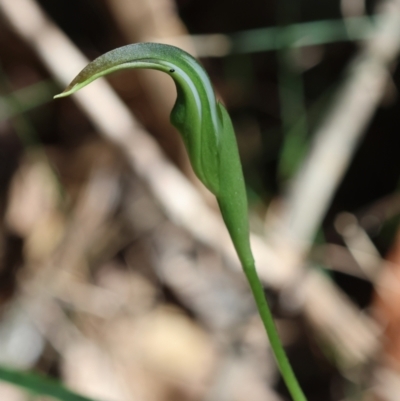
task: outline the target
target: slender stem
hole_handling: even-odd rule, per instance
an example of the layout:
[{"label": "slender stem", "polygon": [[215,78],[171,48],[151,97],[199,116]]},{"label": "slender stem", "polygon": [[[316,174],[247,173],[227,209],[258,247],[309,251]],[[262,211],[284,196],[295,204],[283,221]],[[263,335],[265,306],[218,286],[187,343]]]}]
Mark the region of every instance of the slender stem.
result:
[{"label": "slender stem", "polygon": [[243,269],[252,291],[260,316],[265,328],[271,345],[280,371],[288,389],[294,401],[307,401],[307,400],[296,378],[282,345],[268,304],[265,297],[264,290],[257,274],[254,262],[243,264]]}]

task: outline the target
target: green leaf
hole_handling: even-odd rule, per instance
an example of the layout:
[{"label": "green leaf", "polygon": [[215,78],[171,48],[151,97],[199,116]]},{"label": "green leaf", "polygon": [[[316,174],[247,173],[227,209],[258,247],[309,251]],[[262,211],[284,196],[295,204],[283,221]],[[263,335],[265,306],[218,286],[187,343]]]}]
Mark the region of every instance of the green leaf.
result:
[{"label": "green leaf", "polygon": [[18,371],[3,367],[0,367],[0,380],[6,381],[31,392],[38,395],[45,395],[54,397],[62,401],[95,401],[95,400],[78,394],[66,388],[58,382],[34,373]]}]

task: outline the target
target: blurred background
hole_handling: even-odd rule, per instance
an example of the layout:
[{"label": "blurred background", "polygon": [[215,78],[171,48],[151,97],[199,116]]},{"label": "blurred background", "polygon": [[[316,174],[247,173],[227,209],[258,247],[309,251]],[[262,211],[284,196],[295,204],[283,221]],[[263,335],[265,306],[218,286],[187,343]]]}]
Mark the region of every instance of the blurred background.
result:
[{"label": "blurred background", "polygon": [[[150,41],[177,45],[200,59],[233,119],[246,179],[253,246],[260,275],[288,356],[309,401],[398,401],[400,390],[400,204],[399,181],[400,113],[397,60],[400,49],[400,0],[297,0],[232,2],[227,0],[0,0],[0,380],[0,401],[35,401],[51,399],[38,394],[43,376],[56,379],[80,394],[102,401],[281,401],[290,399],[280,377],[246,283],[213,198],[194,177],[180,138],[168,119],[177,94],[171,79],[156,71],[125,71],[94,83],[69,99],[52,100],[89,61],[109,50],[130,43]],[[30,386],[23,375],[19,383],[30,391],[7,382],[7,371],[37,373]]]}]

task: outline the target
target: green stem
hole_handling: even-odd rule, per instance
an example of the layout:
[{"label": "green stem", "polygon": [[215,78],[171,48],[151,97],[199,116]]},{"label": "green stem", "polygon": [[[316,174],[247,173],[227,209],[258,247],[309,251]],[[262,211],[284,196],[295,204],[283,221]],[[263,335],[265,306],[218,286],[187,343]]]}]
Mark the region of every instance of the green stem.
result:
[{"label": "green stem", "polygon": [[254,263],[243,264],[243,269],[248,281],[260,315],[260,316],[265,328],[281,374],[294,401],[307,401],[307,400],[298,382],[282,345],[268,304],[266,300],[263,287],[258,277]]}]

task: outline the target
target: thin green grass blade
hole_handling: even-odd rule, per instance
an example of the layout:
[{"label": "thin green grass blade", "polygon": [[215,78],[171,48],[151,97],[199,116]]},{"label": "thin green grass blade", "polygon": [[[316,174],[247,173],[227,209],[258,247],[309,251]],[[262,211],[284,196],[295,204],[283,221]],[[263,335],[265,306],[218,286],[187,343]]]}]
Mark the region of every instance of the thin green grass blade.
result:
[{"label": "thin green grass blade", "polygon": [[44,395],[53,397],[62,401],[99,401],[78,394],[68,389],[58,382],[40,375],[29,372],[23,372],[0,366],[0,380],[13,384],[37,395]]},{"label": "thin green grass blade", "polygon": [[324,20],[293,24],[283,27],[275,27],[261,28],[237,32],[229,35],[232,45],[230,53],[235,54],[261,52],[281,49],[287,47],[286,38],[290,37],[293,39],[291,47],[298,47],[327,44],[343,41],[365,40],[373,34],[377,24],[381,24],[381,19],[378,15],[374,17],[366,16],[332,20]]},{"label": "thin green grass blade", "polygon": [[[57,87],[55,83],[51,80],[44,80],[31,85],[22,89],[17,90],[7,95],[0,96],[0,123],[8,119],[13,118],[21,114],[43,105],[52,100]],[[0,74],[4,74],[1,71]]]}]

